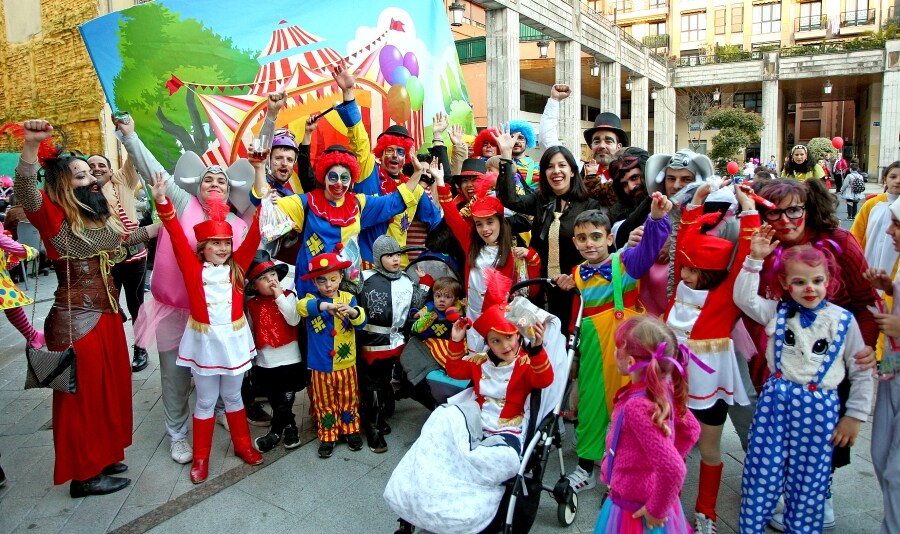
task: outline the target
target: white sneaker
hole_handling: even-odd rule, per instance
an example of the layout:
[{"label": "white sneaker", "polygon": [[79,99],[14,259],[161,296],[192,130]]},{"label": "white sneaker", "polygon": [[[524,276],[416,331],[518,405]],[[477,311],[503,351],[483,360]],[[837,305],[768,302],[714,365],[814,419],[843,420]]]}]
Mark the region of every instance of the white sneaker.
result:
[{"label": "white sneaker", "polygon": [[225,430],[230,432],[227,416],[223,413],[218,413],[220,414],[216,414],[216,423],[223,427]]},{"label": "white sneaker", "polygon": [[769,526],[773,529],[779,532],[785,532],[784,519],[784,512],[785,506],[784,495],[780,496],[772,517],[769,522]]},{"label": "white sneaker", "polygon": [[578,465],[573,472],[567,475],[570,485],[575,492],[579,493],[584,490],[593,489],[596,485],[596,469],[589,473]]},{"label": "white sneaker", "polygon": [[836,521],[835,516],[833,505],[833,500],[829,487],[829,492],[825,500],[824,508],[823,529],[834,529],[836,525]]},{"label": "white sneaker", "polygon": [[180,440],[172,440],[170,443],[170,451],[172,459],[179,464],[185,464],[191,462],[193,458],[193,453],[191,445],[188,443],[187,439],[182,439]]},{"label": "white sneaker", "polygon": [[698,534],[717,534],[717,526],[715,521],[701,513],[697,512],[695,515],[695,532]]}]

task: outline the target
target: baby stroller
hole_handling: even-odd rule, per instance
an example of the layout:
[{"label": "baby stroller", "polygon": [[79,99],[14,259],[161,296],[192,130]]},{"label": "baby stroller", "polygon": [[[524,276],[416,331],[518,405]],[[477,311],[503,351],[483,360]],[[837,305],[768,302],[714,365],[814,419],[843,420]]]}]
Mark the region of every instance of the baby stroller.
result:
[{"label": "baby stroller", "polygon": [[[443,404],[450,397],[469,387],[470,382],[450,378],[434,359],[429,350],[418,338],[407,335],[408,343],[401,356],[400,361],[403,371],[401,389],[406,391],[410,388],[428,392],[436,404]],[[403,250],[420,249],[424,251],[406,267],[406,273],[416,285],[419,279],[417,272],[419,268],[436,280],[442,277],[450,277],[462,283],[456,263],[449,255],[428,250],[421,247],[408,247]]]},{"label": "baby stroller", "polygon": [[[487,488],[465,478],[482,478],[478,471],[463,472],[455,479],[453,473],[456,468],[467,468],[452,458],[445,463],[433,466],[433,473],[422,469],[422,462],[415,461],[434,445],[442,447],[446,444],[415,443],[408,453],[413,458],[407,463],[407,456],[400,462],[385,491],[385,498],[393,510],[412,523],[439,532],[528,532],[534,523],[542,491],[552,493],[557,503],[557,515],[561,524],[568,526],[574,522],[577,510],[577,497],[566,481],[561,448],[561,423],[559,412],[567,391],[569,370],[574,356],[574,348],[566,349],[565,339],[558,332],[558,319],[551,315],[551,326],[547,328],[544,345],[554,371],[554,382],[546,389],[532,391],[529,401],[530,411],[525,426],[526,432],[523,451],[519,459],[516,475],[497,486]],[[446,501],[453,501],[447,505],[453,514],[460,510],[477,518],[476,522],[461,524],[453,523],[452,528],[440,524],[440,512],[430,506],[443,507]],[[558,450],[562,480],[554,485],[546,485],[543,481],[549,458],[554,446]],[[433,480],[433,487],[446,487],[451,494],[442,499],[433,495],[423,504],[418,480]],[[551,279],[533,279],[514,284],[512,293],[523,287],[539,284],[552,284]],[[470,389],[448,401],[451,405],[472,395]],[[465,449],[469,438],[464,436],[456,445]],[[577,337],[577,330],[570,339],[570,348]],[[423,427],[423,437],[432,418]],[[398,487],[407,482],[411,487]],[[480,520],[492,517],[488,522]],[[397,485],[392,485],[396,477]]]}]

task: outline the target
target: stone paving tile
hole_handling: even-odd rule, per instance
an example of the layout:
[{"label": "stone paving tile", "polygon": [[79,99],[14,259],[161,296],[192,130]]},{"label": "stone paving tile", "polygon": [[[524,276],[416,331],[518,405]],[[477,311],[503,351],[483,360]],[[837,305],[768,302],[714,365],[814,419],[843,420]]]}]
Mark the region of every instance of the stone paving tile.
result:
[{"label": "stone paving tile", "polygon": [[[188,532],[267,532],[280,530],[285,525],[297,525],[302,524],[287,511],[262,500],[251,494],[238,490],[220,492],[198,504],[186,513],[177,515],[161,526],[150,530],[153,533]],[[316,531],[325,532],[317,526]],[[253,513],[246,513],[251,509]]]},{"label": "stone paving tile", "polygon": [[0,532],[12,532],[21,523],[38,501],[32,498],[14,498],[5,495],[6,489],[0,487]]},{"label": "stone paving tile", "polygon": [[29,519],[22,522],[17,529],[12,532],[15,534],[55,534],[63,531],[65,526],[72,516],[70,515],[63,515],[63,516]]}]

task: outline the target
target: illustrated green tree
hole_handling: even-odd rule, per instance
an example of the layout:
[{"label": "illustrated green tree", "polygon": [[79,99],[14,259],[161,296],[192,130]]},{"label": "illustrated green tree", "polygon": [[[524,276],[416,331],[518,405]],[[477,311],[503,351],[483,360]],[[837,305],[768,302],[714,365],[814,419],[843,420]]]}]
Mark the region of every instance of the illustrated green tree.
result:
[{"label": "illustrated green tree", "polygon": [[720,130],[712,139],[712,148],[708,154],[719,172],[723,172],[729,160],[740,161],[743,149],[752,144],[760,141],[760,133],[763,127],[763,121],[760,114],[736,107],[714,107],[707,110],[704,116],[704,121],[709,129]]},{"label": "illustrated green tree", "polygon": [[[166,84],[174,74],[178,79],[213,85],[220,84],[242,84],[253,80],[259,66],[252,52],[237,49],[230,39],[223,38],[193,19],[181,19],[179,15],[158,2],[150,2],[130,11],[119,27],[119,51],[123,61],[123,68],[114,81],[116,106],[120,110],[128,110],[134,118],[143,141],[163,165],[171,170],[183,150],[202,154],[208,149],[210,142],[204,115],[198,107],[194,93],[186,87],[181,88],[171,96]],[[236,89],[229,94],[241,94]]]}]

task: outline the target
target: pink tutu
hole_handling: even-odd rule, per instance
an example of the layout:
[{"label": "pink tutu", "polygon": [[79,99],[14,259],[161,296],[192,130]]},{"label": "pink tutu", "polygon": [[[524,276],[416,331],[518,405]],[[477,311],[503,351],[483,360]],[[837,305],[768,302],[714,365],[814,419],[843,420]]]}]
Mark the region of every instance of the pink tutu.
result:
[{"label": "pink tutu", "polygon": [[641,508],[641,504],[607,497],[600,511],[594,530],[594,534],[690,534],[694,532],[684,515],[680,500],[669,510],[668,519],[664,527],[660,527],[650,530],[645,528],[643,519],[636,519],[632,517],[633,513]]}]

